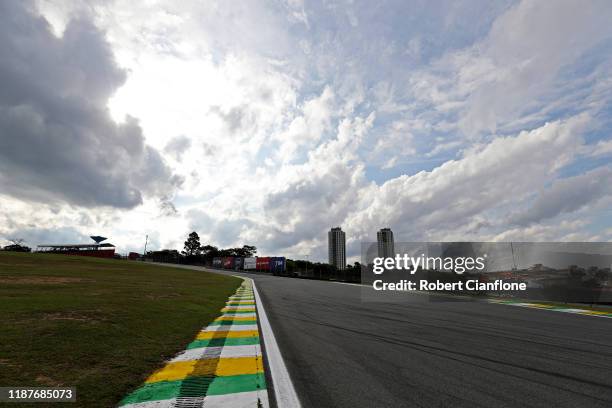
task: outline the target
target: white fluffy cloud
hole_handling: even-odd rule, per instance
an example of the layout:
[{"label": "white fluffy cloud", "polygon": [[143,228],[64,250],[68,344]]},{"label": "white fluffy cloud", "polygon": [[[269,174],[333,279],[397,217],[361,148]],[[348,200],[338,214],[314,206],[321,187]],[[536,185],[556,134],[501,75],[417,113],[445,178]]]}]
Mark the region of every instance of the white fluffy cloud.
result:
[{"label": "white fluffy cloud", "polygon": [[411,78],[411,84],[415,97],[441,112],[458,111],[457,127],[469,136],[494,133],[499,129],[506,130],[536,123],[563,97],[570,109],[586,109],[588,104],[593,102],[584,93],[589,90],[580,81],[606,82],[610,72],[609,67],[586,78],[581,75],[571,75],[566,72],[593,48],[609,42],[612,32],[609,22],[612,17],[612,9],[607,1],[593,1],[583,5],[575,0],[553,2],[521,1],[495,20],[487,36],[471,46],[445,54],[431,65]]},{"label": "white fluffy cloud", "polygon": [[[442,239],[447,232],[459,227],[471,224],[475,216],[484,216],[491,210],[503,210],[504,206],[515,205],[556,177],[558,170],[571,161],[581,144],[581,137],[589,120],[589,116],[578,116],[567,120],[546,124],[540,128],[523,132],[516,136],[499,138],[476,150],[467,152],[463,158],[449,161],[431,171],[423,171],[411,176],[405,175],[387,181],[374,192],[372,204],[366,210],[354,215],[348,224],[365,236],[371,236],[371,231],[375,230],[382,220],[391,225],[399,225],[399,238]],[[490,217],[486,217],[487,225],[495,224],[498,216],[494,211]]]}]

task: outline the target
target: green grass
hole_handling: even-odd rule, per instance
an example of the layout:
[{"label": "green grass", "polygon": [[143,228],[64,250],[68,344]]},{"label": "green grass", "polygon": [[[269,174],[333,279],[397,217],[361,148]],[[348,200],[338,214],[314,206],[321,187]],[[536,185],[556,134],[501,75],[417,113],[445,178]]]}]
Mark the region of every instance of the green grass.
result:
[{"label": "green grass", "polygon": [[[77,403],[69,406],[96,407],[112,407],[129,392],[139,386],[151,372],[162,366],[164,361],[186,347],[200,328],[216,317],[227,299],[241,283],[240,279],[198,271],[149,265],[138,262],[52,255],[0,252],[0,386],[77,386]],[[41,407],[45,405],[38,403],[30,406]]]}]

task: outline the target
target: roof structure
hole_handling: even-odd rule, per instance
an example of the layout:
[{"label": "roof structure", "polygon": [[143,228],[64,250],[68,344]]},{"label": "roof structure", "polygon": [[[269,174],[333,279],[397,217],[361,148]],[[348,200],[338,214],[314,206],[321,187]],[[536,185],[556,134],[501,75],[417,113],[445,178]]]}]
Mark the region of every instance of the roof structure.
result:
[{"label": "roof structure", "polygon": [[95,249],[112,248],[116,247],[112,244],[108,243],[102,244],[45,244],[37,245],[37,248],[62,249]]}]

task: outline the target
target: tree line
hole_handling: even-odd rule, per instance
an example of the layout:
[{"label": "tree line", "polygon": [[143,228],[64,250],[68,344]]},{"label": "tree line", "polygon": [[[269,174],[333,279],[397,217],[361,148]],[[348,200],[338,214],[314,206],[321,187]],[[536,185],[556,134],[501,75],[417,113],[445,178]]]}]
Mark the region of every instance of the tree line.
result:
[{"label": "tree line", "polygon": [[214,257],[253,257],[257,252],[257,247],[249,245],[243,245],[242,247],[230,248],[219,248],[210,244],[202,245],[198,233],[194,231],[188,235],[182,251],[166,249],[158,251],[148,251],[146,255],[147,257],[159,262],[183,263],[192,264],[211,264]]},{"label": "tree line", "polygon": [[[192,231],[184,242],[182,251],[166,249],[159,251],[151,251],[147,252],[147,257],[157,262],[182,263],[188,264],[211,265],[214,257],[252,257],[256,255],[258,249],[254,246],[244,244],[242,247],[228,248],[219,248],[210,244],[202,245],[198,232]],[[358,261],[353,265],[347,265],[346,270],[339,270],[334,266],[327,263],[316,262],[312,262],[304,260],[298,260],[286,259],[286,275],[314,279],[332,279],[356,282],[360,282],[361,266]]]}]

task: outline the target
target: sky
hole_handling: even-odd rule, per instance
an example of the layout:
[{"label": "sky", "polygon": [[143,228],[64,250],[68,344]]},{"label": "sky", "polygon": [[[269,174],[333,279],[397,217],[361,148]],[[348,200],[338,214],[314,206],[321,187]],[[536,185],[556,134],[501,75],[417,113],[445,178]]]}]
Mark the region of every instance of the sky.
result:
[{"label": "sky", "polygon": [[612,234],[612,6],[609,1],[280,1],[38,1],[0,1],[0,244],[23,238],[28,245],[89,242],[88,235],[104,235],[122,252],[142,251],[148,234],[148,249],[181,248],[189,232],[197,231],[203,243],[221,247],[257,245],[260,255],[327,260],[327,230],[338,225],[346,232],[348,260],[358,260],[361,242],[375,241],[378,228],[391,227],[398,241],[610,241]]}]

